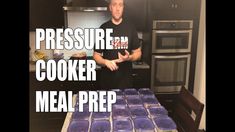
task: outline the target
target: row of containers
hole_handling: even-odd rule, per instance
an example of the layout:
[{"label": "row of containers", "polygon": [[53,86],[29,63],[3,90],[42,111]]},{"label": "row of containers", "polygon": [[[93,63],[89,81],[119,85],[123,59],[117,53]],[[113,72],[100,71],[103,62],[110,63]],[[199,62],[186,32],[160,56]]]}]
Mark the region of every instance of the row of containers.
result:
[{"label": "row of containers", "polygon": [[[131,89],[124,89],[126,90],[114,89],[117,95],[117,99],[115,104],[113,104],[112,112],[89,112],[88,105],[84,105],[84,109],[83,112],[78,112],[78,103],[75,106],[75,112],[73,112],[67,131],[68,132],[177,132],[176,124],[168,114],[167,110],[160,104],[158,100],[155,96],[153,92],[148,88],[142,88],[138,90],[129,88]],[[79,101],[77,97],[77,102]]]}]

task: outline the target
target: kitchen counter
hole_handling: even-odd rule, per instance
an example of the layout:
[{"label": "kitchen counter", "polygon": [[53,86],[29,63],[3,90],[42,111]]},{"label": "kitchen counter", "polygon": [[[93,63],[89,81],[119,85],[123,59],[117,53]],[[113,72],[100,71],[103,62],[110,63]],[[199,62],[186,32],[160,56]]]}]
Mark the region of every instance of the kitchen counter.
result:
[{"label": "kitchen counter", "polygon": [[[113,109],[110,113],[110,115],[104,120],[111,123],[109,125],[105,125],[105,127],[110,127],[111,131],[115,131],[113,130],[116,129],[118,131],[125,131],[125,129],[130,128],[129,132],[140,131],[164,131],[178,132],[176,128],[176,124],[168,114],[167,110],[161,105],[156,96],[149,96],[154,94],[150,89],[146,88],[143,89],[139,89],[138,91],[135,89],[126,89],[122,92],[123,96],[124,97],[120,97],[126,100],[125,96],[131,95],[133,99],[134,98],[139,99],[143,101],[140,105],[131,105],[130,102],[126,101],[126,103],[122,105],[113,103],[114,106]],[[73,118],[73,112],[67,112],[63,125],[61,129],[61,132],[66,132],[72,128],[71,126],[75,128],[73,123],[70,122],[76,122],[79,118],[77,119]],[[118,128],[116,124],[116,128],[115,126],[115,120],[116,122],[118,118],[115,118],[114,114],[116,110],[123,111],[123,108],[128,110],[131,113],[126,117],[123,115],[117,115],[119,116],[119,121],[125,119],[129,119],[130,121],[130,127],[126,127],[127,126],[120,123],[119,123]],[[87,120],[85,121],[89,122],[90,126],[88,126],[88,130],[89,132],[92,128],[93,118],[93,113],[92,111]],[[77,103],[77,94],[73,94],[73,106],[78,107],[74,105]],[[138,94],[129,93],[128,95],[128,91],[136,91],[137,93]],[[97,126],[98,128],[102,128],[103,124],[99,123]],[[151,113],[151,109],[154,109],[154,112],[157,112],[157,116],[156,113]],[[153,119],[162,119],[162,121],[160,122]],[[150,99],[156,100],[156,102],[153,102],[149,100]],[[131,118],[132,114],[133,115],[137,116],[135,118]],[[144,101],[144,98],[148,98],[148,101]],[[161,113],[162,109],[166,113]],[[98,119],[101,120],[103,119]],[[140,125],[143,124],[145,125]]]},{"label": "kitchen counter", "polygon": [[[139,63],[139,64],[135,62],[133,62],[132,65],[133,69],[150,69],[150,66],[145,62]],[[30,60],[29,67],[29,72],[35,72],[36,70],[36,63],[31,61]],[[101,69],[101,66],[97,65],[96,64],[96,68],[97,70]]]},{"label": "kitchen counter", "polygon": [[140,63],[140,64],[133,62],[132,65],[133,69],[150,69],[150,66],[145,62]]}]

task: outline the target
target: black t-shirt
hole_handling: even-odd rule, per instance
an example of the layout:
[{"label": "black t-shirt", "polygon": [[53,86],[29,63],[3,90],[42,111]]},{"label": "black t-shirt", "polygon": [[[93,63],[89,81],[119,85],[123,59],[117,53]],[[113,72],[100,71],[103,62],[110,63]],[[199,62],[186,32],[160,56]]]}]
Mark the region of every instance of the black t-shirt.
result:
[{"label": "black t-shirt", "polygon": [[[124,20],[118,25],[113,24],[111,20],[107,22],[103,24],[102,24],[100,28],[104,29],[108,28],[112,28],[113,29],[113,33],[111,33],[111,37],[115,38],[113,39],[112,43],[115,48],[111,50],[107,50],[95,49],[93,50],[100,53],[103,53],[103,58],[109,60],[118,59],[118,52],[123,53],[121,54],[125,55],[125,50],[126,50],[131,54],[133,49],[134,50],[140,47],[139,41],[138,39],[137,32],[134,26],[127,21]],[[101,70],[101,86],[103,89],[118,88],[122,88],[131,87],[132,85],[132,80],[131,76],[132,68],[132,62],[128,61],[124,61],[126,62],[119,63],[117,64],[119,68],[115,71],[112,71],[106,67],[102,67]]]}]

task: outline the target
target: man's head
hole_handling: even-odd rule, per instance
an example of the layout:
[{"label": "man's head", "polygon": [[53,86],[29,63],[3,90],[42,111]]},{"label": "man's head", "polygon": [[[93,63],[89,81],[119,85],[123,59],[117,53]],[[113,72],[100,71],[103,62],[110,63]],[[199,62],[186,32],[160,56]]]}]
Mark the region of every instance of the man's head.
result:
[{"label": "man's head", "polygon": [[110,0],[109,8],[111,12],[112,16],[112,20],[113,19],[116,21],[120,21],[122,18],[124,7],[124,0]]}]

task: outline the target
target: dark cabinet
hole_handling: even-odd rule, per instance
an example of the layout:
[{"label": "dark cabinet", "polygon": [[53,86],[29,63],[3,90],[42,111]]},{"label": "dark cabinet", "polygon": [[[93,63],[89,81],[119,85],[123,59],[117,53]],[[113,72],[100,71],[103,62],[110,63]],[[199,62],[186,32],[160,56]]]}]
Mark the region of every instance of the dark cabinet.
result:
[{"label": "dark cabinet", "polygon": [[[138,31],[145,31],[149,24],[149,22],[151,23],[153,19],[190,19],[194,18],[199,17],[200,13],[200,8],[201,0],[125,0],[124,18],[130,20],[134,24]],[[64,14],[63,7],[67,0],[30,0],[30,31],[33,31],[37,28],[60,28],[64,27]]]},{"label": "dark cabinet", "polygon": [[147,0],[125,0],[124,17],[126,19],[130,21],[134,24],[138,31],[144,31],[146,28],[147,12]]},{"label": "dark cabinet", "polygon": [[199,18],[200,14],[200,8],[201,0],[148,0],[148,11],[149,17],[151,20],[156,19],[188,19]]},{"label": "dark cabinet", "polygon": [[35,31],[36,28],[62,28],[64,25],[64,16],[63,7],[65,3],[65,0],[30,0],[30,31]]},{"label": "dark cabinet", "polygon": [[133,79],[133,88],[150,88],[150,70],[148,69],[133,69],[132,75]]},{"label": "dark cabinet", "polygon": [[201,4],[201,0],[148,0],[148,13],[147,26],[149,33],[150,31],[150,35],[149,39],[151,44],[152,37],[151,34],[153,26],[153,20],[192,20],[193,22],[192,36],[191,49],[190,68],[188,90],[193,91],[195,76],[195,69],[197,50],[198,38],[199,24],[200,16]]}]

